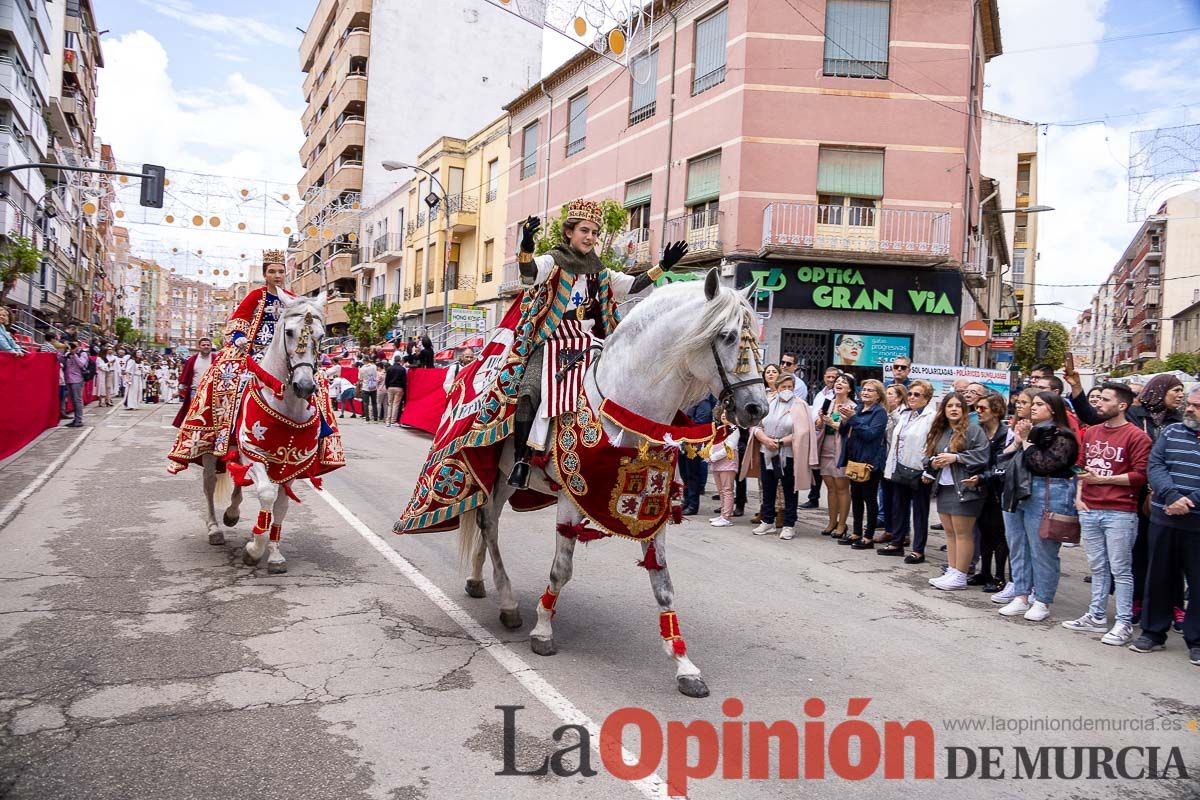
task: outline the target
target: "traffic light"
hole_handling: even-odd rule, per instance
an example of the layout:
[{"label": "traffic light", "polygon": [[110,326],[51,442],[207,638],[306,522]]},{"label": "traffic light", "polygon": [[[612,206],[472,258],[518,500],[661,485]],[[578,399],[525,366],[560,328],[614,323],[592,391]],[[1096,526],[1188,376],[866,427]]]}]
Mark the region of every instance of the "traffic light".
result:
[{"label": "traffic light", "polygon": [[157,208],[161,209],[163,204],[165,177],[165,168],[159,165],[143,164],[140,197],[140,205],[144,207]]},{"label": "traffic light", "polygon": [[1050,332],[1044,329],[1036,331],[1036,336],[1035,359],[1040,362],[1046,358],[1048,352],[1050,341]]}]

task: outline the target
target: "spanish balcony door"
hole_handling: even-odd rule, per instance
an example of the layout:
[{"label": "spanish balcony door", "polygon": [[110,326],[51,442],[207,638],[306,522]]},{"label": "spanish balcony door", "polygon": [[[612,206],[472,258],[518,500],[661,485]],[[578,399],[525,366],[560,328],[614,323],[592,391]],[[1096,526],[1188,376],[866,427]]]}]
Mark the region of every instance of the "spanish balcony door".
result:
[{"label": "spanish balcony door", "polygon": [[875,199],[832,195],[819,195],[814,246],[821,249],[877,252],[880,241],[878,203]]}]

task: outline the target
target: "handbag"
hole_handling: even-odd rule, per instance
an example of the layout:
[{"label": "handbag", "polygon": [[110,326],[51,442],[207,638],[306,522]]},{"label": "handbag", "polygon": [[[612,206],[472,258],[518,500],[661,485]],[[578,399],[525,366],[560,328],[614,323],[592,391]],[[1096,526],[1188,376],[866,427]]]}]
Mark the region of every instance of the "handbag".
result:
[{"label": "handbag", "polygon": [[[863,483],[869,481],[873,466],[865,462],[853,461],[848,459],[844,470],[846,478],[855,483]],[[853,435],[853,428],[847,436],[846,444],[847,446]]]},{"label": "handbag", "polygon": [[898,438],[900,445],[900,451],[897,455],[893,473],[892,482],[914,490],[918,489],[921,485],[923,469],[910,467],[902,463],[901,459],[903,454],[903,433],[907,425],[900,431]]},{"label": "handbag", "polygon": [[1081,536],[1080,524],[1078,516],[1061,514],[1049,511],[1050,478],[1046,478],[1046,489],[1044,500],[1043,513],[1038,532],[1040,539],[1064,543],[1079,544]]}]

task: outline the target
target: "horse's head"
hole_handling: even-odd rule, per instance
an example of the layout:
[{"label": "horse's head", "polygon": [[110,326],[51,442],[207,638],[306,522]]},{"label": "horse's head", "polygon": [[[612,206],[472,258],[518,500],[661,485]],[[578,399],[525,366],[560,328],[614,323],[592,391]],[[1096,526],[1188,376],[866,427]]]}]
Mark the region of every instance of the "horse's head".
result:
[{"label": "horse's head", "polygon": [[323,291],[315,298],[302,296],[282,299],[280,316],[276,324],[275,338],[281,338],[286,359],[286,373],[282,381],[298,398],[306,400],[312,397],[317,388],[315,376],[319,354],[319,344],[324,336],[324,309],[327,295]]},{"label": "horse's head", "polygon": [[661,356],[671,362],[674,369],[686,373],[692,383],[700,385],[718,399],[718,405],[725,408],[731,422],[743,427],[755,426],[765,416],[768,405],[758,345],[759,325],[757,317],[743,294],[729,287],[721,287],[716,270],[711,270],[704,281],[704,297],[688,301],[689,312],[693,303],[699,304],[698,315],[693,318],[679,340],[667,346]]}]

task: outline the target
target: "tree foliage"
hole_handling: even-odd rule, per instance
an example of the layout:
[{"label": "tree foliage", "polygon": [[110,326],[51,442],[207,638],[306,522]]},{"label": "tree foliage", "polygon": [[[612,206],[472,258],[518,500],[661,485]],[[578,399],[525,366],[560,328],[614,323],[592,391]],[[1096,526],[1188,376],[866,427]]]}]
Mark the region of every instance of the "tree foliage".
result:
[{"label": "tree foliage", "polygon": [[[625,231],[629,216],[627,211],[615,200],[607,199],[600,202],[602,210],[602,223],[597,252],[602,262],[607,268],[619,271],[624,271],[624,261],[613,248],[615,238]],[[535,244],[535,253],[540,256],[565,241],[562,224],[566,221],[568,207],[565,203],[557,216],[544,220],[542,232]]]},{"label": "tree foliage", "polygon": [[41,252],[28,237],[10,232],[7,241],[0,246],[0,303],[2,303],[21,275],[32,275],[40,268]]},{"label": "tree foliage", "polygon": [[383,340],[400,310],[400,304],[394,303],[387,305],[379,301],[369,304],[360,302],[356,299],[350,299],[345,306],[349,334],[357,339],[360,347],[365,349]]},{"label": "tree foliage", "polygon": [[1142,365],[1137,372],[1140,374],[1155,374],[1168,371],[1170,368],[1165,361],[1158,359],[1150,359]]},{"label": "tree foliage", "polygon": [[[1060,323],[1048,320],[1038,320],[1025,327],[1017,338],[1014,347],[1016,365],[1027,374],[1037,363],[1047,363],[1059,370],[1064,366],[1069,344],[1069,334],[1066,328]],[[1041,330],[1049,330],[1049,344],[1046,355],[1043,359],[1036,359],[1036,333]]]},{"label": "tree foliage", "polygon": [[1177,370],[1193,375],[1200,373],[1200,353],[1177,352],[1168,355],[1165,361],[1167,370]]},{"label": "tree foliage", "polygon": [[125,343],[133,341],[131,337],[134,330],[132,320],[128,317],[121,316],[116,319],[114,323],[115,334],[118,342]]}]

